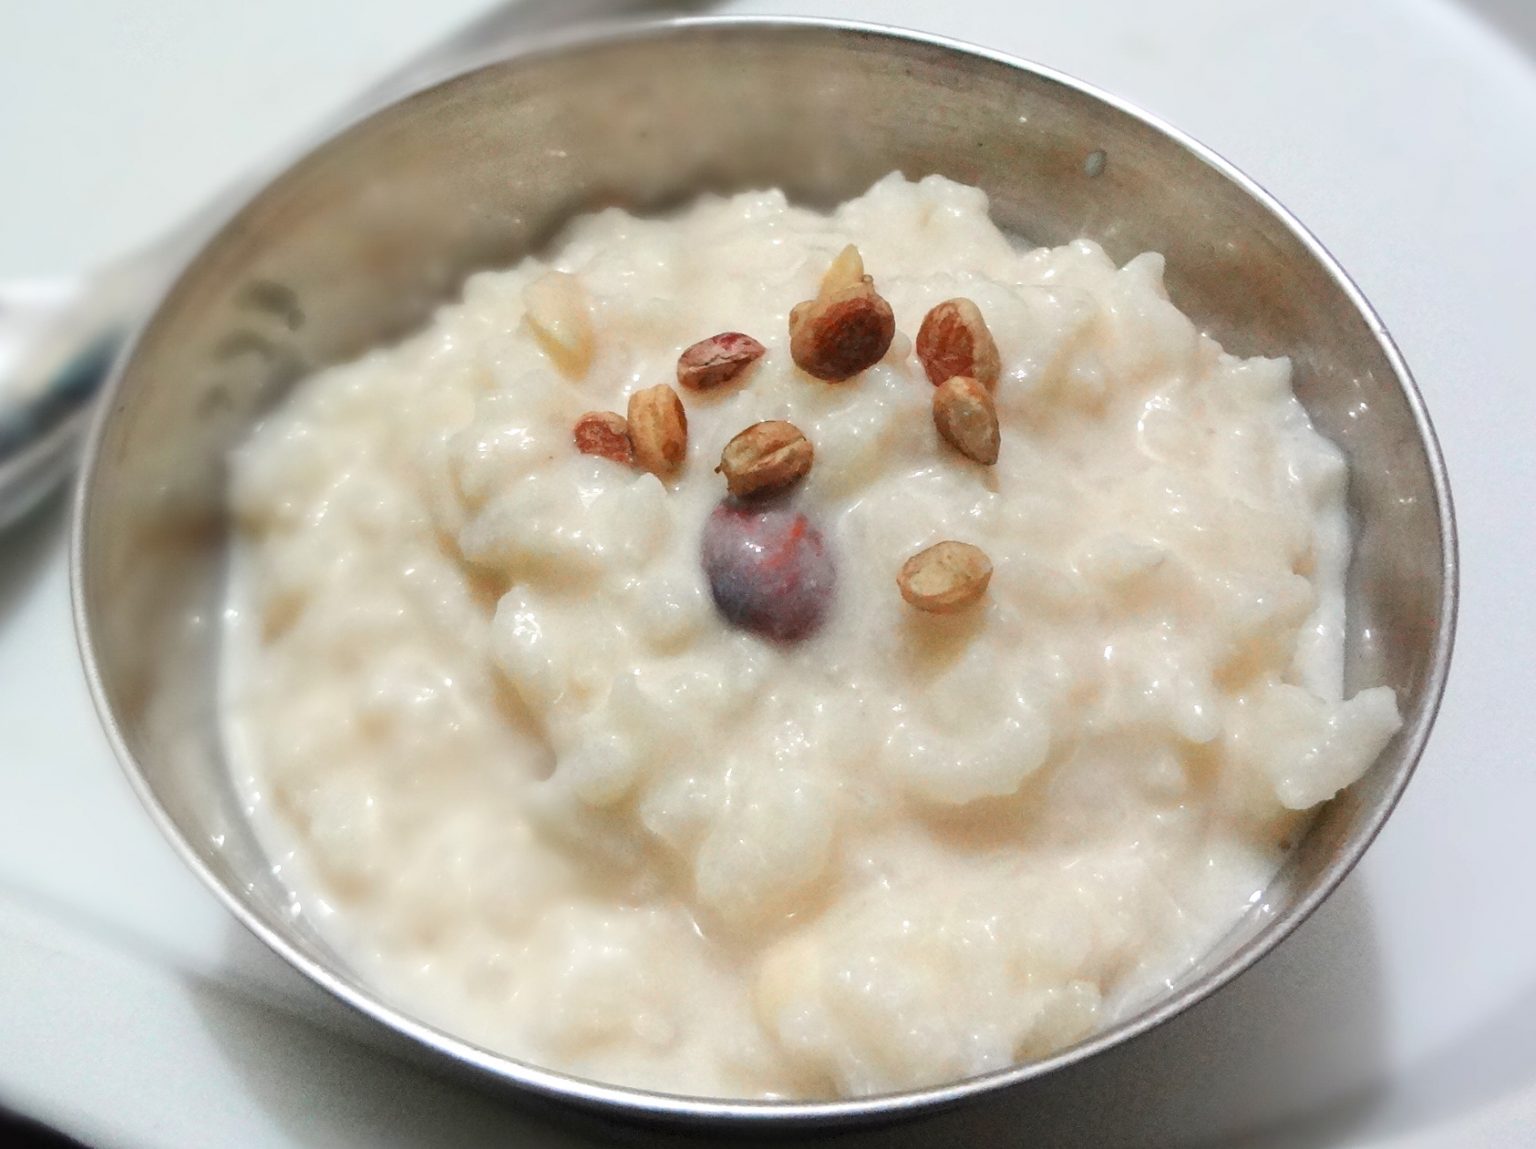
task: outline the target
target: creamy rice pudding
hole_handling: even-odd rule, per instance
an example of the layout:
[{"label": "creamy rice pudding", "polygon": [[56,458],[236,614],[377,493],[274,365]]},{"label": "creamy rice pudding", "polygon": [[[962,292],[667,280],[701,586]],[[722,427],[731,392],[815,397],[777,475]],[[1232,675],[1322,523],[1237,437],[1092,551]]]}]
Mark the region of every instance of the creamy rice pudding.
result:
[{"label": "creamy rice pudding", "polygon": [[960,1078],[1057,1051],[1146,1000],[1208,951],[1270,879],[1313,808],[1362,775],[1400,725],[1391,689],[1342,696],[1346,464],[1292,395],[1287,361],[1230,356],[1169,302],[1155,253],[1118,267],[1091,241],[1028,251],[990,223],[984,193],[943,179],[889,177],[827,216],[789,205],[778,191],[704,199],[670,219],[640,220],[614,209],[575,221],[549,258],[475,276],[421,334],[305,380],[235,456],[232,502],[239,528],[223,688],[236,781],[296,903],[368,979],[420,1019],[535,1064],[626,1085],[734,1097],[859,1095]]}]

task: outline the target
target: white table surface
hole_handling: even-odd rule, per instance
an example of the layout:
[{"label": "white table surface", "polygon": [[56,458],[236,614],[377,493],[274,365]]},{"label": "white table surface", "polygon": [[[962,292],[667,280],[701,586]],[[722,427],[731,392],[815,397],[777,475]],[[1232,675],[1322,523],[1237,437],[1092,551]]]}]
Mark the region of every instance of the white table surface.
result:
[{"label": "white table surface", "polygon": [[[1536,66],[1452,0],[1078,0],[1074,3],[892,0],[722,4],[725,12],[815,10],[936,30],[1041,60],[1127,96],[1195,133],[1265,183],[1327,242],[1381,310],[1416,371],[1443,439],[1460,516],[1465,576],[1457,656],[1444,709],[1418,778],[1368,859],[1309,925],[1234,987],[1141,1043],[971,1117],[853,1140],[859,1146],[1032,1143],[1047,1146],[1529,1146],[1536,1143],[1536,917],[1527,910],[1535,860],[1536,710],[1528,698],[1536,652],[1536,374],[1529,351],[1536,303]],[[555,1127],[486,1094],[432,1077],[373,1048],[373,1030],[317,994],[236,926],[183,868],[137,808],[97,728],[76,663],[68,613],[59,504],[0,542],[0,1101],[105,1146],[589,1145],[602,1134]],[[0,3],[0,278],[69,272],[149,239],[399,59],[488,5],[487,0],[54,0]],[[1532,0],[1484,0],[1517,28],[1532,26]]]}]

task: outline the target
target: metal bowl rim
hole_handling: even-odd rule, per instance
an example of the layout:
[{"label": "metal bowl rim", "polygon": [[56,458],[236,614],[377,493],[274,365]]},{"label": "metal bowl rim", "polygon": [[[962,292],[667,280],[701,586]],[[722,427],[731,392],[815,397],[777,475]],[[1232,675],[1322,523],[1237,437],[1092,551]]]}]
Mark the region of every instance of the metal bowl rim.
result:
[{"label": "metal bowl rim", "polygon": [[[1144,1035],[1220,990],[1286,939],[1321,905],[1359,861],[1397,805],[1420,760],[1441,701],[1452,657],[1459,589],[1459,563],[1455,516],[1443,454],[1420,391],[1381,318],[1324,245],[1265,189],[1211,149],[1176,127],[1122,98],[1045,65],[945,36],[882,24],[815,17],[715,16],[614,23],[535,37],[516,50],[475,58],[442,73],[409,95],[368,111],[298,150],[266,181],[221,213],[173,273],[117,358],[92,420],[73,497],[69,563],[74,629],[92,699],[108,740],[137,797],[181,859],[234,917],[279,956],[333,996],[394,1031],[462,1065],[540,1095],[636,1119],[661,1119],[760,1126],[858,1123],[929,1111],[1045,1076]],[[641,40],[712,31],[754,31],[847,34],[931,48],[1012,68],[1085,96],[1147,126],[1207,164],[1251,197],[1300,241],[1368,323],[1405,399],[1427,457],[1442,548],[1442,590],[1422,704],[1403,729],[1392,788],[1303,897],[1280,913],[1232,956],[1178,993],[1159,998],[1142,1011],[1049,1057],[937,1086],[850,1099],[790,1101],[703,1098],[604,1084],[500,1055],[416,1020],[304,954],[235,897],[206,866],[163,806],[122,736],[102,679],[84,592],[84,559],[91,492],[118,392],[142,340],[169,294],[217,236],[298,162],[316,153],[379,113],[487,68]]]}]

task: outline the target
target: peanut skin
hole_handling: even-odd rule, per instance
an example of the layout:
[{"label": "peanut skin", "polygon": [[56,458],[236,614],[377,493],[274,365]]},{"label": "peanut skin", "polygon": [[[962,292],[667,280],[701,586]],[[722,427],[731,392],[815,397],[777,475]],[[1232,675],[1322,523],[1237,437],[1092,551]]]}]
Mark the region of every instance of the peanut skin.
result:
[{"label": "peanut skin", "polygon": [[942,302],[931,309],[924,318],[915,342],[915,351],[931,383],[937,386],[958,375],[974,379],[990,391],[996,387],[1001,371],[999,354],[990,330],[976,305],[970,299],[956,298]]},{"label": "peanut skin", "polygon": [[833,262],[816,298],[797,305],[789,314],[790,353],[797,366],[812,376],[832,383],[847,380],[874,365],[885,355],[895,335],[894,314],[888,302],[875,291],[872,278],[862,273],[863,265],[856,248],[850,246]]}]

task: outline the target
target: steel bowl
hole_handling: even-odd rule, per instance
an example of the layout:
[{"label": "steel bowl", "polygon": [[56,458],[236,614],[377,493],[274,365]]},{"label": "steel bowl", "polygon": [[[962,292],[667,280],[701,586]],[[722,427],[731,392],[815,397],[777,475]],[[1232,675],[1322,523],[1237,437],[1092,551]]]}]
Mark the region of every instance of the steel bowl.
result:
[{"label": "steel bowl", "polygon": [[[1419,393],[1379,318],[1317,240],[1257,185],[1198,143],[1122,101],[1048,69],[932,36],[826,21],[730,19],[663,23],[564,37],[460,73],[360,121],[304,154],[216,229],[164,294],[116,370],[95,423],[78,492],[73,542],[74,609],[84,663],[106,731],[144,805],[188,864],[240,922],[315,983],[438,1056],[521,1090],[623,1116],[761,1127],[890,1119],[1016,1086],[1136,1037],[1210,995],[1275,947],[1329,895],[1375,837],[1408,782],[1432,724],[1451,658],[1457,579],[1452,509],[1443,462]],[[227,538],[227,453],[298,377],[411,331],[474,270],[514,263],[579,213],[610,204],[654,214],[706,191],[778,185],[803,204],[833,206],[892,170],[945,175],[986,189],[999,224],[1035,244],[1092,236],[1119,262],[1147,250],[1165,253],[1171,298],[1234,353],[1292,357],[1297,391],[1315,424],[1348,454],[1355,551],[1348,581],[1347,678],[1351,688],[1383,681],[1397,690],[1406,724],[1365,777],[1324,808],[1282,872],[1232,933],[1171,990],[1134,1015],[1047,1059],[936,1087],[856,1100],[769,1102],[688,1098],[594,1083],[502,1056],[423,1023],[376,993],[291,906],[236,802],[220,743],[216,667]]]}]

